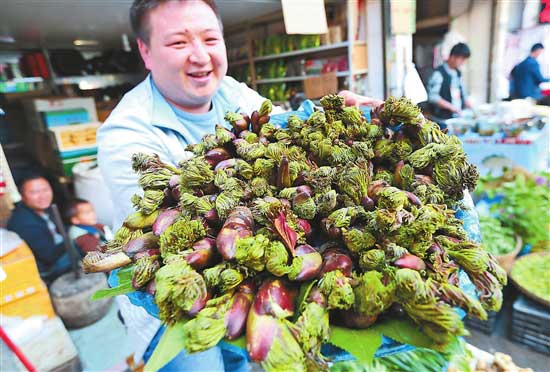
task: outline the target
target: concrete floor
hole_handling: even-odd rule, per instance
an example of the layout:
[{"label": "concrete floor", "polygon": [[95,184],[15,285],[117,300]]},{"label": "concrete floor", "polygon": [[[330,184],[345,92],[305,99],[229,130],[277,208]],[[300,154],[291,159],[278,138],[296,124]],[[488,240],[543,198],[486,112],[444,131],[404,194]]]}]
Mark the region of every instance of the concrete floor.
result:
[{"label": "concrete floor", "polygon": [[95,372],[100,371],[108,371],[117,372],[126,370],[126,358],[132,354],[128,337],[125,328],[117,317],[118,306],[114,300],[109,312],[102,319],[91,325],[83,328],[69,331],[70,336],[78,351],[83,371]]}]

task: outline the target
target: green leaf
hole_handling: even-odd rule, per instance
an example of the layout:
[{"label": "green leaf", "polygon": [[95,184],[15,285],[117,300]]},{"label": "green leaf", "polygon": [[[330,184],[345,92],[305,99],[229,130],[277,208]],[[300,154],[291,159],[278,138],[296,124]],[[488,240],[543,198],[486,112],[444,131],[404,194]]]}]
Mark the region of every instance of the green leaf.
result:
[{"label": "green leaf", "polygon": [[246,339],[244,335],[234,340],[232,340],[224,339],[225,342],[231,345],[236,346],[241,348],[246,349]]},{"label": "green leaf", "polygon": [[378,322],[372,327],[382,334],[398,342],[411,345],[417,347],[430,348],[434,348],[434,344],[433,340],[420,330],[413,322],[408,319],[388,319],[381,322]]},{"label": "green leaf", "polygon": [[336,346],[341,348],[349,352],[361,362],[366,363],[371,363],[374,357],[375,353],[382,344],[382,335],[378,330],[373,327],[365,329],[353,329],[336,326],[331,326],[329,342]]},{"label": "green leaf", "polygon": [[310,292],[313,287],[317,282],[317,280],[313,280],[308,282],[304,282],[300,287],[300,291],[298,296],[296,300],[296,309],[299,309],[295,313],[293,317],[293,322],[297,321],[297,320],[303,311],[306,305],[306,300],[309,295]]},{"label": "green leaf", "polygon": [[119,285],[125,282],[131,282],[133,274],[134,266],[136,265],[132,264],[124,267],[117,272],[117,276],[119,281]]},{"label": "green leaf", "polygon": [[131,282],[129,283],[125,283],[116,287],[110,288],[101,289],[97,291],[91,296],[91,300],[98,300],[125,294],[130,293],[136,291]]},{"label": "green leaf", "polygon": [[153,353],[144,368],[144,372],[152,371],[153,372],[157,371],[169,362],[181,352],[184,348],[184,339],[183,326],[187,321],[181,321],[171,326],[167,327]]},{"label": "green leaf", "polygon": [[132,278],[134,266],[133,264],[123,268],[117,272],[118,281],[119,285],[115,287],[109,288],[101,289],[97,291],[91,296],[91,300],[98,300],[124,294],[130,293],[135,291],[135,289],[132,285]]}]

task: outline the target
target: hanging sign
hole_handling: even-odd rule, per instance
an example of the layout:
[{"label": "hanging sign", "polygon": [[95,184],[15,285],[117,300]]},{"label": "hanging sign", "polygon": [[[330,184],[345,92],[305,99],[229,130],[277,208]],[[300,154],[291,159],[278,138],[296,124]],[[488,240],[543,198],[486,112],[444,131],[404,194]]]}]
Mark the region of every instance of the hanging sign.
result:
[{"label": "hanging sign", "polygon": [[327,23],[324,0],[302,0],[298,1],[294,0],[282,0],[282,5],[286,34],[323,34],[327,33]]}]

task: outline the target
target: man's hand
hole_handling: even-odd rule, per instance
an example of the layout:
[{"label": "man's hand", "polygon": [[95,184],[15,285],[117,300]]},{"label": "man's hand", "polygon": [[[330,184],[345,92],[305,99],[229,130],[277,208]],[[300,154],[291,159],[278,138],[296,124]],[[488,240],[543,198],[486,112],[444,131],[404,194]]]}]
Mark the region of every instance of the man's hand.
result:
[{"label": "man's hand", "polygon": [[345,98],[344,99],[345,106],[366,106],[377,107],[381,105],[383,101],[369,97],[359,95],[348,90],[343,90],[337,94]]}]

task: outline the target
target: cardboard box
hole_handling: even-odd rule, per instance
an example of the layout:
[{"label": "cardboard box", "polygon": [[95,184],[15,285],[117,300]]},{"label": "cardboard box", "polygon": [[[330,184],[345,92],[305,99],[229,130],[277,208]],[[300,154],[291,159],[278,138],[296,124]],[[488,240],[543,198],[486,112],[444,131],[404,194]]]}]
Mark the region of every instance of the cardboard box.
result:
[{"label": "cardboard box", "polygon": [[317,76],[313,76],[305,79],[304,82],[304,91],[306,98],[311,99],[319,98],[324,96],[328,94],[333,94],[337,93],[338,89],[338,82],[335,71]]},{"label": "cardboard box", "polygon": [[[54,316],[54,318],[46,320],[39,324],[34,332],[27,332],[13,340],[20,349],[38,371],[78,371],[82,370],[77,350],[71,339],[69,334],[60,318]],[[17,366],[19,371],[27,371],[18,359],[14,361]],[[8,334],[18,332],[16,331],[8,332]],[[24,328],[24,322],[20,325]]]},{"label": "cardboard box", "polygon": [[352,68],[355,70],[361,70],[366,69],[368,68],[367,55],[367,45],[366,43],[364,44],[358,44],[353,46],[352,53]]},{"label": "cardboard box", "polygon": [[27,288],[27,289],[16,292],[14,296],[3,296],[0,308],[0,312],[1,316],[27,318],[35,316],[44,316],[48,318],[53,318],[55,314],[47,288],[42,282],[41,286],[36,289],[32,286]]},{"label": "cardboard box", "polygon": [[339,24],[334,26],[330,26],[328,29],[328,35],[329,43],[331,44],[340,43],[343,41],[342,34],[342,28]]},{"label": "cardboard box", "polygon": [[39,274],[35,259],[30,249],[25,242],[4,256],[0,257],[0,265],[5,275],[5,279],[0,282],[0,304],[3,305],[29,295],[39,292],[44,286]]}]

